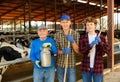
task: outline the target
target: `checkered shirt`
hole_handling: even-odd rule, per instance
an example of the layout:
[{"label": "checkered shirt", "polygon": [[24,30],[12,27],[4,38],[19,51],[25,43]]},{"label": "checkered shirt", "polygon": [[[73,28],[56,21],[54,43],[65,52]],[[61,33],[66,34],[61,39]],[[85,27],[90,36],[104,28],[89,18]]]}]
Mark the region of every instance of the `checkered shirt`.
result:
[{"label": "checkered shirt", "polygon": [[[68,48],[68,40],[66,35],[63,34],[65,33],[61,30],[62,31],[57,32],[54,38],[57,44],[57,46],[59,50],[63,50],[67,48]],[[75,55],[76,54],[73,50],[73,48],[68,56],[68,67],[71,68],[75,67],[76,60]],[[57,66],[61,67],[65,67],[65,63],[64,62],[67,56],[65,55],[58,55],[57,58]],[[71,36],[74,38],[75,42],[79,43],[78,40],[79,42],[79,37],[80,37],[79,33],[73,30],[71,30]],[[72,49],[72,44],[70,44],[70,45]]]},{"label": "checkered shirt", "polygon": [[[100,36],[101,40],[101,42],[97,45],[96,46],[96,50],[94,64],[94,68],[93,72],[96,74],[98,74],[102,73],[104,68],[103,61],[103,56],[106,52],[108,55],[110,48],[106,42],[104,37],[102,36]],[[82,59],[81,70],[87,72],[91,71],[90,70],[90,56],[89,58],[88,54],[91,48],[89,44],[88,38],[88,34],[86,34],[82,36],[82,34],[80,38],[79,48],[82,55]]]}]

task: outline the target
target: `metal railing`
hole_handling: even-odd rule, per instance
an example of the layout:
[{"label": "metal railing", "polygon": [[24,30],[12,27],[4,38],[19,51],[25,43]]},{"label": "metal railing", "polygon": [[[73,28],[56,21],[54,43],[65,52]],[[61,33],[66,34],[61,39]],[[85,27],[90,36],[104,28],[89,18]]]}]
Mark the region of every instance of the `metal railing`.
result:
[{"label": "metal railing", "polygon": [[[0,67],[6,65],[14,64],[22,62],[30,61],[30,59],[28,58],[18,58],[18,59],[10,61],[8,61],[0,63]],[[120,53],[120,47],[120,42],[117,42],[113,44],[119,46],[119,47],[116,48],[118,48],[117,51],[114,52],[115,55],[119,53]],[[76,65],[80,65],[81,63],[82,62],[77,62]],[[104,58],[106,56],[105,54]]]}]

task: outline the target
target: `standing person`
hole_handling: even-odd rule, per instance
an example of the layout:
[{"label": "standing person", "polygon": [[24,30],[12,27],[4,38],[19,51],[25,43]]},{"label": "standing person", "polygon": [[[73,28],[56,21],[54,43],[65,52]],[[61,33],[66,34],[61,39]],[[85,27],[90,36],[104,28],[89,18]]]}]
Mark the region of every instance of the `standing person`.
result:
[{"label": "standing person", "polygon": [[[109,48],[104,36],[100,35],[100,36],[99,38],[98,33],[95,32],[95,31],[97,24],[97,20],[95,18],[89,17],[85,19],[85,24],[87,32],[86,34],[80,37],[80,39],[79,48],[82,55],[82,59],[83,57],[81,66],[82,76],[83,82],[92,82],[92,78],[93,78],[93,82],[103,82],[103,68],[104,70],[103,63],[103,56],[106,52],[108,55],[109,51]],[[91,52],[90,51],[94,44],[95,45],[96,45]],[[88,55],[91,54],[90,56]]]},{"label": "standing person", "polygon": [[[68,62],[67,66],[68,64],[67,72],[68,82],[76,82],[76,64],[75,66],[76,61],[75,54],[76,54],[75,52],[79,53],[79,51],[77,43],[76,44],[75,39],[76,41],[80,40],[76,37],[78,36],[79,38],[79,34],[71,29],[71,25],[70,16],[68,15],[62,15],[60,21],[61,19],[60,24],[62,28],[62,30],[60,30],[60,31],[56,33],[55,38],[57,45],[58,49],[57,64],[57,70],[58,78],[59,82],[63,82],[64,81],[64,77],[65,67],[66,66],[65,62],[67,55],[65,54],[68,54]],[[68,48],[68,44],[69,46],[68,42],[70,42],[70,48]],[[74,40],[73,38],[74,36]]]},{"label": "standing person", "polygon": [[[38,27],[38,34],[39,38],[32,41],[31,45],[30,58],[31,60],[34,64],[34,69],[33,74],[34,82],[43,82],[44,79],[44,82],[54,82],[55,72],[55,67],[54,54],[57,54],[57,49],[55,41],[51,37],[47,37],[48,33],[48,32],[47,28],[43,25],[42,25]],[[44,67],[40,64],[42,64],[42,55],[46,55],[44,54],[42,54],[42,48],[47,47],[45,46],[50,47],[51,61],[50,60],[51,64],[52,65]],[[46,60],[48,60],[47,58]],[[45,63],[44,61],[43,63]]]}]

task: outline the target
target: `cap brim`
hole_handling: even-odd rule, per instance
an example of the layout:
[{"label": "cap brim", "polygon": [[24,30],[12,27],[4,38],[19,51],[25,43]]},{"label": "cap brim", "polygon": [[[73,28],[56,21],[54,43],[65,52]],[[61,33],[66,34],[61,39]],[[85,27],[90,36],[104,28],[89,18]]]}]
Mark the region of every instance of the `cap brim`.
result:
[{"label": "cap brim", "polygon": [[47,30],[47,28],[40,28],[37,30]]},{"label": "cap brim", "polygon": [[68,20],[69,21],[71,19],[67,19],[65,18],[60,20]]}]

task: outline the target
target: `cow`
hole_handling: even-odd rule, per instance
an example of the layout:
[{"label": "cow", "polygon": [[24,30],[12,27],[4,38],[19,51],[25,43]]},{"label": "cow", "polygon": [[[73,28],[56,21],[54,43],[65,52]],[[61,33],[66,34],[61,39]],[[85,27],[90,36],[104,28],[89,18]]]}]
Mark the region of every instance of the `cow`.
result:
[{"label": "cow", "polygon": [[[30,41],[27,40],[27,39],[24,39],[24,38],[16,38],[16,40],[15,40],[15,45],[16,45],[16,47],[19,47],[20,46],[21,49],[24,49],[24,47],[26,47],[29,48],[29,45],[30,45]],[[18,46],[18,45],[20,45]]]},{"label": "cow", "polygon": [[12,48],[13,47],[8,46],[4,46],[0,48],[0,61],[3,55],[3,58],[7,61],[14,60],[18,58],[24,58],[28,55],[27,51],[24,51],[22,54]]},{"label": "cow", "polygon": [[[28,57],[28,51],[17,48],[15,45],[11,45],[11,44],[5,42],[1,42],[0,47],[0,62],[2,63],[4,61],[10,61],[14,60],[18,58],[23,58]],[[0,69],[0,82],[1,82],[2,78],[2,76],[7,69],[8,68],[8,64],[7,66],[5,66],[1,68]]]}]

